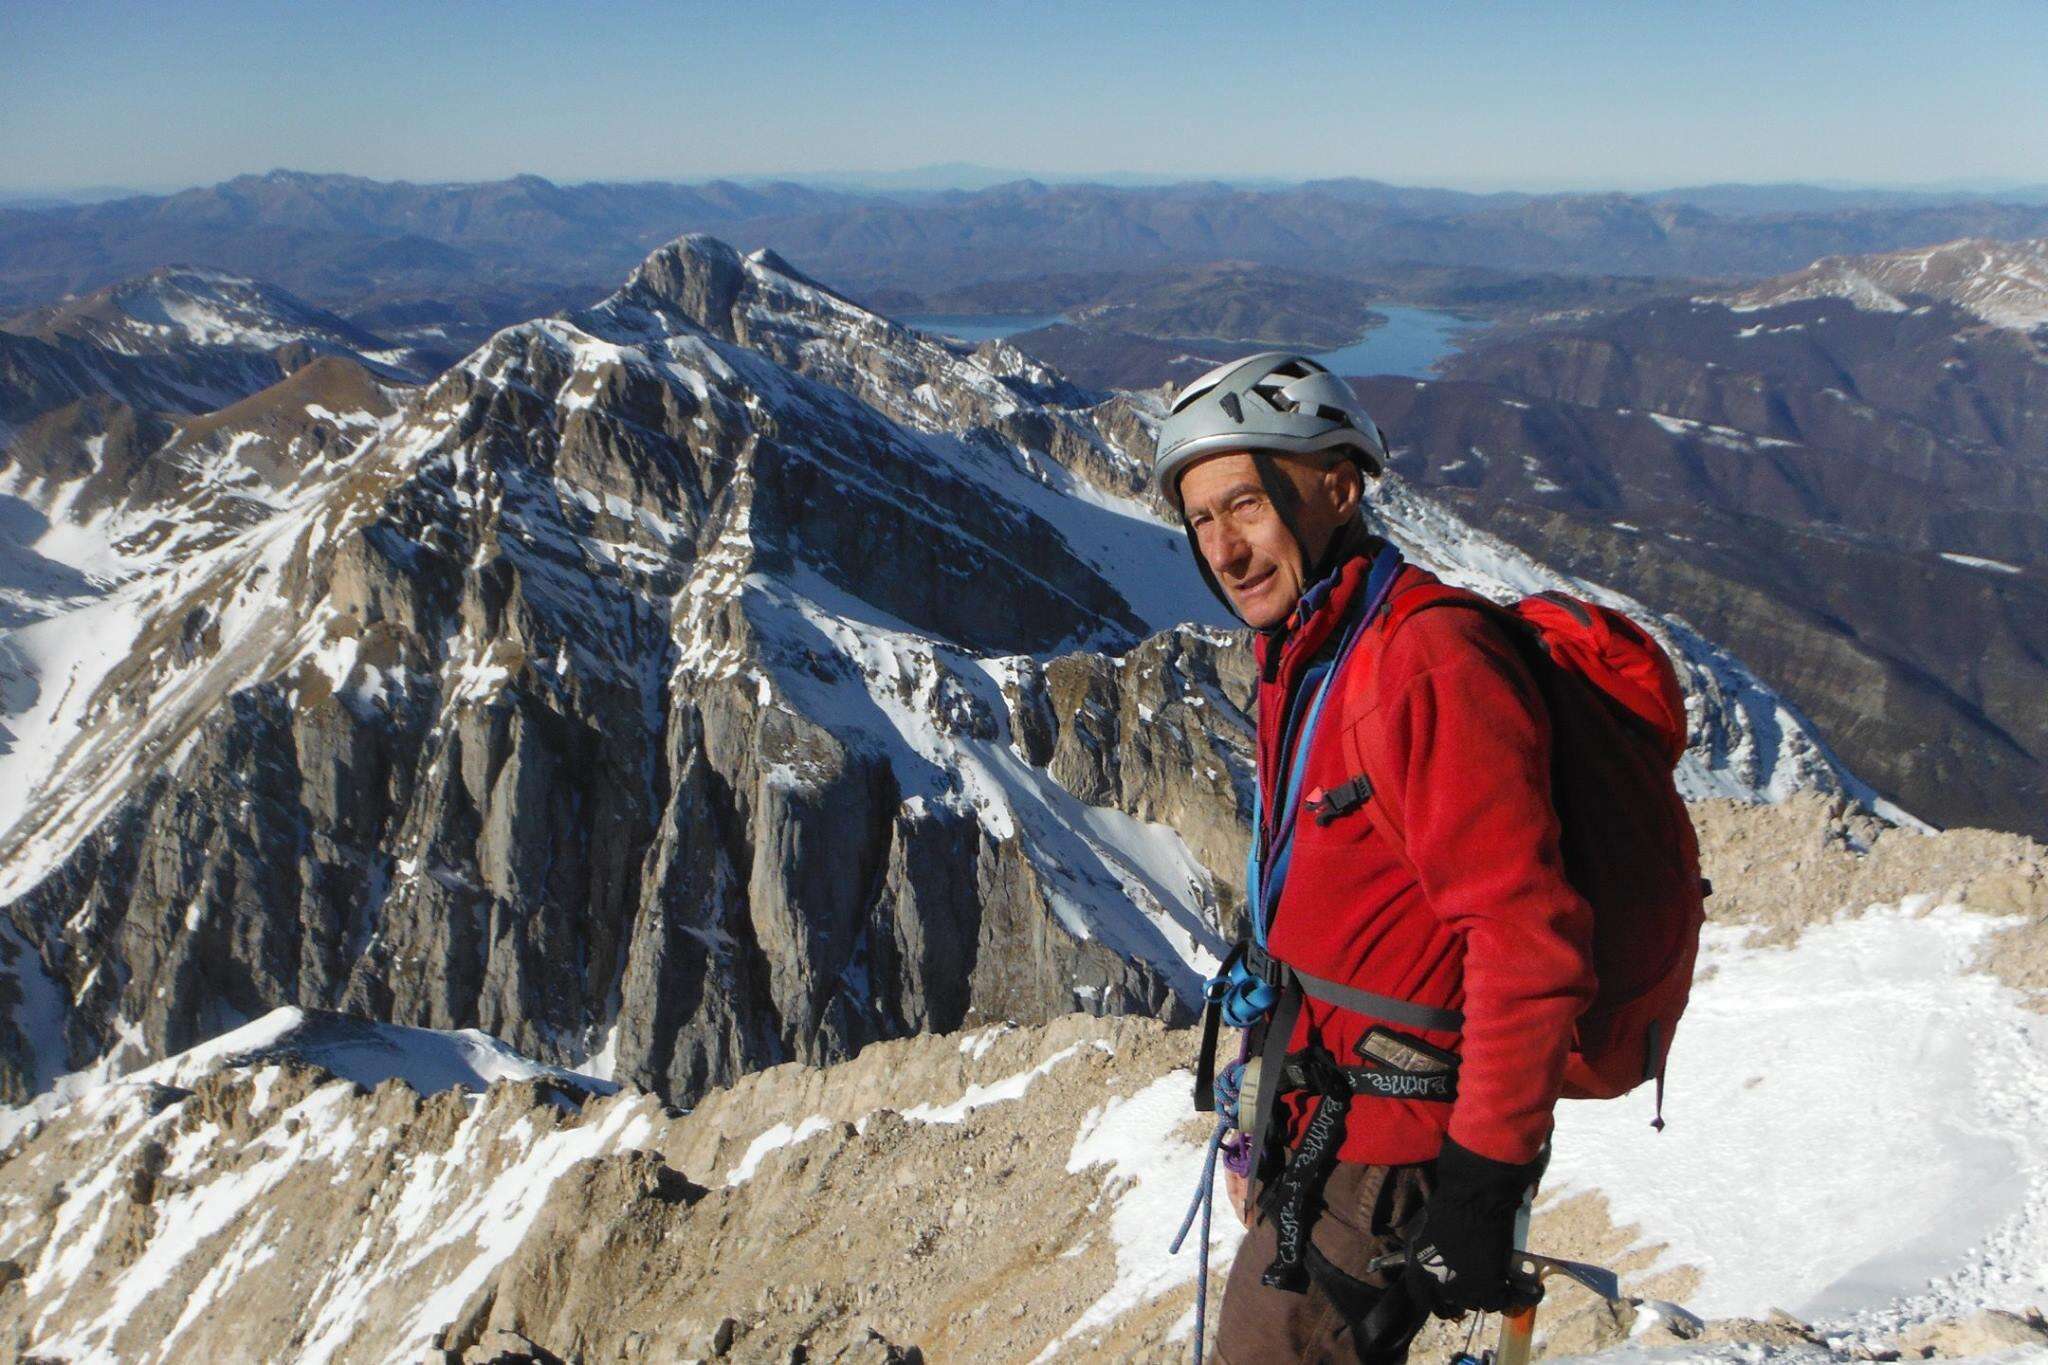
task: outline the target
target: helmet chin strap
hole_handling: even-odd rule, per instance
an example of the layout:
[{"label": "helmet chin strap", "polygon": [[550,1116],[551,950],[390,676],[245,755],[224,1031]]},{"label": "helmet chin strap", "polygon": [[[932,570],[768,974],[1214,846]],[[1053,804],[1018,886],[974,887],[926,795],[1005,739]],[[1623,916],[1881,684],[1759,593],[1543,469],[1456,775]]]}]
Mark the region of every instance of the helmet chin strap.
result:
[{"label": "helmet chin strap", "polygon": [[1255,469],[1268,498],[1295,546],[1302,572],[1301,584],[1304,590],[1329,576],[1350,546],[1356,529],[1363,524],[1356,519],[1332,530],[1319,554],[1312,561],[1298,515],[1302,504],[1298,488],[1277,467],[1271,454],[1256,450],[1252,454]]},{"label": "helmet chin strap", "polygon": [[[1277,467],[1270,452],[1252,451],[1253,465],[1262,487],[1295,548],[1301,568],[1303,589],[1329,575],[1353,538],[1352,533],[1361,523],[1355,522],[1335,530],[1328,539],[1321,554],[1311,563],[1305,538],[1300,529],[1299,513],[1302,504],[1298,488]],[[1193,526],[1183,518],[1183,527],[1199,573],[1211,592],[1233,616],[1250,626],[1220,584],[1201,549]],[[1285,630],[1285,618],[1271,627],[1254,628],[1269,636]]]}]

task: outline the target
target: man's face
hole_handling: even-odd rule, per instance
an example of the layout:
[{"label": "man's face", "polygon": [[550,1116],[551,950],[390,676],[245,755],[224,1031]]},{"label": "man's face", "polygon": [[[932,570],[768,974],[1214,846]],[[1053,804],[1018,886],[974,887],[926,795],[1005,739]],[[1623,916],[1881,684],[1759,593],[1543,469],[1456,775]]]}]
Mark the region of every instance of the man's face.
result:
[{"label": "man's face", "polygon": [[1285,622],[1306,587],[1307,564],[1319,558],[1333,534],[1356,514],[1363,478],[1349,459],[1327,464],[1293,457],[1274,456],[1274,469],[1295,488],[1298,500],[1295,515],[1305,546],[1298,545],[1262,484],[1250,453],[1229,453],[1210,457],[1188,468],[1179,483],[1185,518],[1195,534],[1197,548],[1239,615],[1255,629],[1269,629]]}]

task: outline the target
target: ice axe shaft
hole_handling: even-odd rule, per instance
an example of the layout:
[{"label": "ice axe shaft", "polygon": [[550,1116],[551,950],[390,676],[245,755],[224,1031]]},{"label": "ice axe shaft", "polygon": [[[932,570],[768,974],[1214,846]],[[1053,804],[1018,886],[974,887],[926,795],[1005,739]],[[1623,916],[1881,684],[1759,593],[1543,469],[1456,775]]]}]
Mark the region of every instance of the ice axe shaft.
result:
[{"label": "ice axe shaft", "polygon": [[[1538,1288],[1529,1301],[1518,1305],[1503,1316],[1496,1358],[1497,1365],[1527,1365],[1531,1354],[1536,1311],[1542,1295],[1541,1282],[1543,1277],[1540,1267],[1534,1277]],[[1513,1226],[1511,1272],[1529,1270],[1528,1242],[1537,1185],[1533,1181],[1524,1190]]]},{"label": "ice axe shaft", "polygon": [[[1618,1275],[1605,1267],[1527,1251],[1516,1251],[1510,1278],[1519,1284],[1537,1288],[1543,1281],[1555,1276],[1571,1280],[1618,1308],[1632,1305],[1635,1301],[1622,1293]],[[1400,1267],[1407,1260],[1406,1251],[1392,1251],[1376,1258],[1368,1264],[1372,1271],[1384,1271]]]},{"label": "ice axe shaft", "polygon": [[1537,1306],[1532,1305],[1503,1315],[1502,1323],[1495,1360],[1496,1365],[1527,1365],[1531,1355]]}]

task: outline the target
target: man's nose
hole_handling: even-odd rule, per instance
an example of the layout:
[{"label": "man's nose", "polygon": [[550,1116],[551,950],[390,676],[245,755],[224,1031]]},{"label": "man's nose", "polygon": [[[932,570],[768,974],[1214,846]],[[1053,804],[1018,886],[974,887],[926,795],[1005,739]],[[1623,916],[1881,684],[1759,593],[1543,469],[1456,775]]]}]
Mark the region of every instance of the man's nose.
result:
[{"label": "man's nose", "polygon": [[1249,541],[1227,522],[1219,520],[1215,525],[1206,548],[1211,570],[1221,577],[1234,577],[1245,565],[1251,550]]}]

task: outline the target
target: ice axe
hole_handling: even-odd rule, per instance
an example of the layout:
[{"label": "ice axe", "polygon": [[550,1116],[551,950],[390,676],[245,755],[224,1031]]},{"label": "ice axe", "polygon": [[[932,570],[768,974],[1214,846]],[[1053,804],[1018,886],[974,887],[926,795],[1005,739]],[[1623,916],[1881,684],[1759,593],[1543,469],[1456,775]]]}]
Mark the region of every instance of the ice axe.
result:
[{"label": "ice axe", "polygon": [[[1623,1296],[1617,1274],[1603,1267],[1521,1250],[1511,1258],[1511,1277],[1523,1283],[1533,1283],[1536,1288],[1535,1299],[1540,1300],[1543,1281],[1553,1276],[1561,1276],[1581,1285],[1607,1301],[1612,1308],[1633,1307],[1632,1301]],[[1504,1315],[1495,1361],[1497,1365],[1526,1365],[1531,1353],[1537,1302],[1532,1300],[1524,1306]]]},{"label": "ice axe", "polygon": [[[1543,1282],[1553,1277],[1567,1278],[1607,1301],[1613,1309],[1634,1308],[1639,1301],[1623,1295],[1617,1273],[1604,1267],[1519,1249],[1511,1257],[1510,1279],[1526,1301],[1523,1306],[1504,1313],[1497,1350],[1490,1353],[1490,1365],[1527,1365],[1531,1351],[1537,1306],[1543,1294]],[[1408,1255],[1404,1249],[1380,1256],[1369,1264],[1375,1272],[1397,1268],[1405,1263]],[[1460,1361],[1472,1359],[1468,1353],[1460,1355]]]}]

